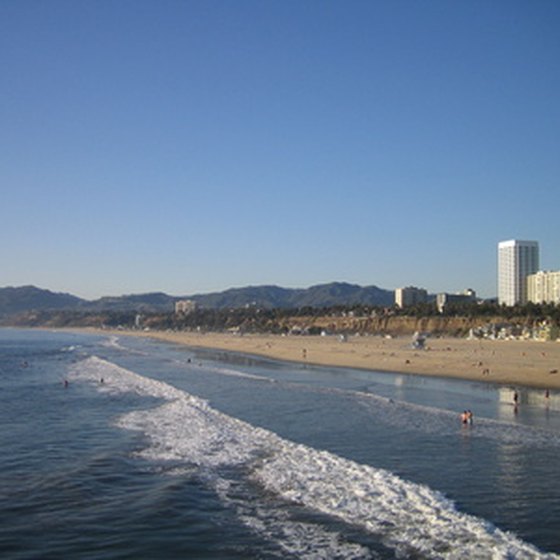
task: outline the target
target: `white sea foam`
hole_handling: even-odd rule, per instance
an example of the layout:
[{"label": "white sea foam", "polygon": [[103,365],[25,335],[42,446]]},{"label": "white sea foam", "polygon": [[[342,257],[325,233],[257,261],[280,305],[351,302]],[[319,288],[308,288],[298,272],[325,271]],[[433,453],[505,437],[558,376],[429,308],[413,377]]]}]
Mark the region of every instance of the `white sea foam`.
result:
[{"label": "white sea foam", "polygon": [[277,546],[282,552],[296,558],[311,558],[315,560],[350,559],[366,560],[378,557],[362,545],[346,541],[337,531],[316,523],[292,519],[289,513],[283,508],[276,507],[267,500],[254,501],[247,497],[247,493],[240,492],[239,483],[220,478],[215,481],[214,488],[222,500],[230,507],[234,508],[239,519],[249,528]]},{"label": "white sea foam", "polygon": [[119,337],[115,336],[110,336],[110,337],[106,339],[103,343],[104,346],[116,348],[120,349],[124,349],[124,347],[120,344],[119,339]]},{"label": "white sea foam", "polygon": [[437,492],[427,487],[405,481],[387,471],[355,463],[330,454],[284,441],[282,452],[274,455],[255,470],[254,476],[268,489],[291,500],[360,527],[379,536],[385,545],[395,549],[400,556],[407,557],[420,553],[428,558],[477,558],[508,559],[553,558],[553,555],[543,555],[530,545],[478,518],[457,511],[453,503]]},{"label": "white sea foam", "polygon": [[102,344],[104,346],[116,350],[122,351],[131,354],[146,356],[147,352],[125,346],[121,342],[121,337],[113,335],[107,338]]},{"label": "white sea foam", "polygon": [[220,375],[249,379],[259,381],[273,382],[274,380],[264,376],[260,376],[229,368],[219,367],[209,365],[202,362],[193,362],[191,358],[187,360],[181,359],[175,359],[173,362],[180,366],[188,366],[193,370],[203,371],[205,374],[212,373]]},{"label": "white sea foam", "polygon": [[[164,403],[149,410],[139,410],[122,416],[118,422],[121,427],[141,431],[147,436],[148,444],[142,455],[147,459],[176,461],[189,466],[196,465],[204,470],[217,473],[220,467],[242,466],[249,474],[250,479],[275,496],[345,522],[372,534],[399,557],[405,558],[420,555],[427,558],[458,559],[521,559],[558,558],[551,554],[545,554],[511,534],[502,531],[484,520],[458,511],[452,502],[439,493],[425,486],[406,481],[387,471],[356,463],[329,453],[285,440],[273,433],[221,413],[209,406],[208,402],[164,383],[141,376],[98,358],[89,358],[74,367],[73,377],[94,381],[105,391],[128,391],[163,399]],[[292,541],[286,540],[286,550],[301,548],[301,558],[314,555],[305,549],[304,540],[311,534],[302,527],[292,530]],[[246,514],[244,521],[257,530],[264,518]],[[262,532],[275,532],[270,523]],[[299,541],[295,538],[299,531],[303,535]],[[286,523],[286,534],[291,532]]]},{"label": "white sea foam", "polygon": [[225,368],[209,366],[198,366],[203,367],[204,371],[214,373],[221,375],[236,377],[244,378],[259,381],[273,382],[274,380],[264,376],[255,375],[229,368]]}]

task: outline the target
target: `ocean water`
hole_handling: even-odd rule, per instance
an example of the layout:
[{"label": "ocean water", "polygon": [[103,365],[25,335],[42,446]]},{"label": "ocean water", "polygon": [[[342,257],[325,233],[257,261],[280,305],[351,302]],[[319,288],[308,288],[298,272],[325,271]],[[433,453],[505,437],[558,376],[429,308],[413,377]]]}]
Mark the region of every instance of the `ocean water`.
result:
[{"label": "ocean water", "polygon": [[[521,405],[513,408],[510,389],[466,382],[338,368],[308,367],[222,352],[190,349],[145,339],[0,329],[0,559],[138,559],[167,558],[210,559],[345,559],[380,558],[519,559],[560,558],[560,395],[552,392],[547,400],[541,391],[520,390]],[[467,407],[475,412],[473,426],[461,426],[457,415]]]}]

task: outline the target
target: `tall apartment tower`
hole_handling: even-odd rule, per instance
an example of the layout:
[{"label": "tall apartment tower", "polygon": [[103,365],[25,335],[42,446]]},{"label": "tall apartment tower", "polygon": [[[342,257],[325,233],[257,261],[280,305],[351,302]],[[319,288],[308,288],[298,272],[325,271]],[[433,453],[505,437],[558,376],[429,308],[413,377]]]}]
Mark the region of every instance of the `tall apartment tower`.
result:
[{"label": "tall apartment tower", "polygon": [[509,240],[498,243],[498,299],[499,303],[511,306],[517,304],[524,304],[528,302],[527,291],[527,277],[537,272],[539,268],[539,249],[538,242],[534,241]]}]

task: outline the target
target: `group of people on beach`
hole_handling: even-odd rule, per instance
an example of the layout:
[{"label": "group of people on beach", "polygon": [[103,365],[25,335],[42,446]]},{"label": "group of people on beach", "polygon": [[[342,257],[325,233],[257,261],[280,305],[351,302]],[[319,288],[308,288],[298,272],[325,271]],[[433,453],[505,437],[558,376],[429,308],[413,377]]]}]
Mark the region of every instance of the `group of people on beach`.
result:
[{"label": "group of people on beach", "polygon": [[471,410],[464,410],[462,414],[460,415],[461,423],[464,425],[468,425],[466,424],[472,425],[473,423],[473,414]]}]

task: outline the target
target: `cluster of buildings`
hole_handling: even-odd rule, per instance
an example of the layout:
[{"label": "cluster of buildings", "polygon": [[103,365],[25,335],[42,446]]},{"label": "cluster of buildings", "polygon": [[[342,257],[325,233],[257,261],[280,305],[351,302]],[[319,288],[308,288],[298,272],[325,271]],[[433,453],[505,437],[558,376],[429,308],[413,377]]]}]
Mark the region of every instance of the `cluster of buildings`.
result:
[{"label": "cluster of buildings", "polygon": [[560,303],[560,271],[547,271],[539,270],[539,246],[537,241],[509,240],[498,243],[498,303],[510,306],[518,304],[535,303],[551,303],[556,304]]},{"label": "cluster of buildings", "polygon": [[[540,270],[539,245],[537,241],[515,240],[516,239],[498,242],[498,303],[509,306],[522,305],[529,303],[541,304],[545,303],[560,304],[560,271],[548,271]],[[413,306],[419,304],[435,302],[439,312],[443,312],[446,306],[453,304],[467,304],[477,301],[475,290],[467,289],[460,293],[439,293],[434,296],[429,294],[426,289],[412,286],[395,289],[395,304],[401,308]],[[175,303],[175,313],[179,315],[187,315],[197,310],[197,303],[192,300],[180,300]]]},{"label": "cluster of buildings", "polygon": [[[395,290],[395,303],[398,307],[402,308],[418,304],[427,303],[433,301],[434,297],[429,295],[426,289],[409,286],[410,287],[399,288]],[[462,292],[457,294],[443,293],[438,293],[435,297],[435,302],[439,312],[442,313],[446,306],[450,304],[455,304],[470,303],[476,301],[476,292],[471,289],[467,289]]]},{"label": "cluster of buildings", "polygon": [[[540,270],[539,257],[539,245],[537,241],[509,240],[498,243],[498,303],[510,306],[518,304],[523,305],[530,302],[538,304],[545,303],[560,304],[560,271],[546,271]],[[409,287],[395,289],[395,304],[401,308],[427,302],[434,300],[424,288]],[[476,294],[473,290],[469,289],[457,294],[440,293],[435,296],[435,301],[438,309],[441,313],[447,304],[467,303],[476,301]]]}]

